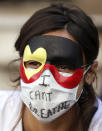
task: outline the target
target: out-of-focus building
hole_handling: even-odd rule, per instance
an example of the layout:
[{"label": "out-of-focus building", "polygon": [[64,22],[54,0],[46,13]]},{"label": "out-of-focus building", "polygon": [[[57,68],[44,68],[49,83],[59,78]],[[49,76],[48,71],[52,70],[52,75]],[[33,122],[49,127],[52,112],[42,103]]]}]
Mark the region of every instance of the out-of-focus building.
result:
[{"label": "out-of-focus building", "polygon": [[102,45],[101,47],[102,39],[102,1],[100,0],[78,0],[38,0],[0,0],[0,89],[13,89],[11,86],[11,84],[8,78],[7,71],[8,73],[7,64],[7,63],[16,58],[18,58],[18,55],[14,48],[14,44],[16,40],[18,35],[21,27],[30,16],[37,10],[41,8],[45,7],[50,4],[58,2],[65,3],[65,5],[69,4],[69,2],[79,6],[80,7],[89,15],[91,16],[99,31],[100,39],[100,50],[98,58],[99,63],[98,74],[98,87],[99,88],[95,89],[97,93],[101,92],[102,84],[102,59],[101,61],[102,55]]}]

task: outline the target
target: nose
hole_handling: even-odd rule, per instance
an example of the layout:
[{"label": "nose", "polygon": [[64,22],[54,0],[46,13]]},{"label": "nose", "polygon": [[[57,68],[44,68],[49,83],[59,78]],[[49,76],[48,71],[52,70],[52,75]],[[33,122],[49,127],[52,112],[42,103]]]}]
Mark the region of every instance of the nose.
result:
[{"label": "nose", "polygon": [[44,69],[47,70],[45,69],[50,69],[51,64],[50,66],[50,64],[45,64],[45,65]]}]

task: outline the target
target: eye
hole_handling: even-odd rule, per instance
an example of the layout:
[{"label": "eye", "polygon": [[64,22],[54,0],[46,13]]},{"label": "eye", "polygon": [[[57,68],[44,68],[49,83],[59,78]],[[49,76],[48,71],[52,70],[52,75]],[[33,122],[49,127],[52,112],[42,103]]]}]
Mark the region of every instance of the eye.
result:
[{"label": "eye", "polygon": [[56,65],[57,70],[60,72],[70,73],[74,73],[74,69],[73,71],[68,65]]},{"label": "eye", "polygon": [[26,61],[28,62],[24,62],[25,67],[28,68],[36,69],[40,67],[41,65],[41,63],[36,61]]}]

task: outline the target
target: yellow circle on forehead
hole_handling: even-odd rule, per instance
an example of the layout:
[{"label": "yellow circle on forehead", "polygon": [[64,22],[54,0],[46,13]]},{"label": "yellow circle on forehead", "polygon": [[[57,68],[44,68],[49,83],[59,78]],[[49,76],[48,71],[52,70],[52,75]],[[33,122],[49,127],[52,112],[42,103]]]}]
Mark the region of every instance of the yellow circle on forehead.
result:
[{"label": "yellow circle on forehead", "polygon": [[[43,48],[42,47],[37,49],[32,53],[28,44],[25,48],[23,58],[23,64],[25,71],[25,73],[28,79],[30,79],[31,76],[37,73],[42,69],[46,62],[47,57],[47,53],[45,49]],[[31,61],[29,60],[33,60],[41,63],[41,66],[33,71],[31,71],[25,68],[24,63],[24,62]]]}]

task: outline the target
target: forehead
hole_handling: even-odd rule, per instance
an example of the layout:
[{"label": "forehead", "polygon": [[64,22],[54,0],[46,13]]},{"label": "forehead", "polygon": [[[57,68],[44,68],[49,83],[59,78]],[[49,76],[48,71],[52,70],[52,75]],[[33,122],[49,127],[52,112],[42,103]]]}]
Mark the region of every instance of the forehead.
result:
[{"label": "forehead", "polygon": [[37,49],[41,47],[45,49],[47,53],[47,61],[49,61],[53,63],[66,64],[72,63],[72,64],[76,65],[77,68],[82,65],[83,61],[82,54],[81,50],[78,44],[77,44],[71,40],[70,39],[58,36],[51,36],[46,35],[44,36],[35,36],[30,39],[27,43],[30,47],[31,53],[32,53]]}]

